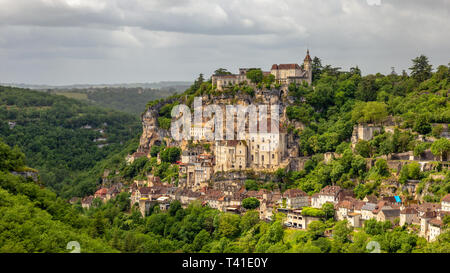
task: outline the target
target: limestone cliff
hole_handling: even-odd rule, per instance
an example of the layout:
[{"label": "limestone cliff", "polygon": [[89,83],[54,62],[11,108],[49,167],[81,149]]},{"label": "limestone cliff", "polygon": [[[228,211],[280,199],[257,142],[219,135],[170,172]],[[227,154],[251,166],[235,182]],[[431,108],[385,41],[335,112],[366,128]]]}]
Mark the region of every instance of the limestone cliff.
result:
[{"label": "limestone cliff", "polygon": [[[225,114],[225,105],[238,105],[263,104],[270,105],[277,104],[280,106],[279,110],[280,126],[291,124],[296,128],[303,127],[297,123],[289,122],[286,116],[286,107],[292,103],[281,90],[272,89],[274,90],[258,90],[253,97],[243,93],[222,93],[218,95],[202,95],[202,102],[203,106],[214,104],[223,106],[223,111]],[[152,145],[158,144],[164,140],[170,140],[170,131],[160,128],[158,122],[158,114],[161,107],[168,103],[172,103],[176,99],[180,101],[180,103],[186,103],[184,97],[179,97],[162,101],[149,107],[141,116],[142,120],[143,131],[140,139],[140,143],[137,151],[140,152],[148,153]],[[290,157],[294,157],[298,156],[297,139],[292,135],[290,135],[288,143],[288,152]],[[172,145],[183,146],[179,143],[172,143]]]}]

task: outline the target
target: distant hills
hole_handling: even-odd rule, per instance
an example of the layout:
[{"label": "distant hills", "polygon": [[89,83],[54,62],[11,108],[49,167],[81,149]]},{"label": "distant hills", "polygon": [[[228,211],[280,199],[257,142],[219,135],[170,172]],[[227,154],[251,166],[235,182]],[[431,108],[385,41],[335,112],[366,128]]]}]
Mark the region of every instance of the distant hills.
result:
[{"label": "distant hills", "polygon": [[39,85],[19,84],[0,84],[4,86],[9,86],[19,88],[25,88],[57,95],[62,95],[66,97],[88,102],[104,107],[129,113],[134,115],[138,115],[145,111],[145,107],[148,101],[160,99],[168,97],[177,93],[183,93],[191,84],[190,82],[176,81],[163,81],[152,83],[136,83],[114,84],[98,84],[92,85],[84,84],[80,84],[61,86]]},{"label": "distant hills", "polygon": [[12,83],[0,83],[1,86],[7,86],[39,90],[48,89],[74,89],[97,88],[106,88],[110,87],[117,88],[121,87],[124,88],[151,88],[155,89],[169,87],[182,87],[185,89],[189,87],[192,83],[187,81],[159,81],[161,82],[141,83],[128,83],[106,84],[84,84],[62,85],[42,85],[34,84]]}]

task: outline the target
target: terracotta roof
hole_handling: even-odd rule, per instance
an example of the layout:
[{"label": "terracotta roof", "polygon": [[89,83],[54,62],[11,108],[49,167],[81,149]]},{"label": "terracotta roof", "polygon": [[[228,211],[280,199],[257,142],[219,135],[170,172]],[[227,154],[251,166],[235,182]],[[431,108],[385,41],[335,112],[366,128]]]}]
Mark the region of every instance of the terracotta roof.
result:
[{"label": "terracotta roof", "polygon": [[442,200],[442,202],[449,202],[450,204],[450,194],[447,194]]},{"label": "terracotta roof", "polygon": [[336,205],[337,208],[341,208],[352,209],[354,208],[354,203],[352,201],[348,200],[344,200],[340,202]]},{"label": "terracotta roof", "polygon": [[232,78],[236,78],[240,75],[232,74],[230,75],[213,75],[214,77],[219,78],[228,79]]},{"label": "terracotta roof", "polygon": [[376,214],[386,205],[386,201],[379,201],[375,208],[372,212],[375,214]]},{"label": "terracotta roof", "polygon": [[311,63],[312,60],[309,53],[309,50],[307,50],[307,54],[304,60],[305,61],[310,61]]},{"label": "terracotta roof", "polygon": [[401,210],[401,212],[399,213],[404,214],[416,214],[418,213],[416,209],[412,207],[406,207],[405,209]]},{"label": "terracotta roof", "polygon": [[150,187],[142,187],[137,190],[142,194],[149,194],[152,188]]},{"label": "terracotta roof", "polygon": [[440,220],[436,218],[431,220],[428,222],[432,225],[436,226],[441,227],[443,226],[443,222]]},{"label": "terracotta roof", "polygon": [[434,211],[429,211],[425,212],[422,216],[422,218],[432,218],[436,217],[436,212]]},{"label": "terracotta roof", "polygon": [[146,156],[146,153],[142,152],[136,152],[131,155],[135,158],[144,157]]},{"label": "terracotta roof", "polygon": [[342,190],[341,187],[337,186],[325,186],[320,192],[321,195],[333,195],[335,196]]},{"label": "terracotta roof", "polygon": [[89,196],[82,199],[82,204],[91,204],[94,198],[93,196]]},{"label": "terracotta roof", "polygon": [[397,217],[400,215],[400,211],[399,209],[385,208],[384,208],[380,211],[387,217]]},{"label": "terracotta roof", "polygon": [[297,197],[308,196],[305,192],[300,189],[288,189],[283,193],[283,197],[293,198]]},{"label": "terracotta roof", "polygon": [[377,197],[373,195],[368,195],[370,196],[366,196],[366,199],[369,201],[367,202],[373,203],[377,203]]},{"label": "terracotta roof", "polygon": [[440,203],[423,203],[418,206],[418,211],[423,212],[432,211],[436,211],[434,210],[440,209],[441,205]]},{"label": "terracotta roof", "polygon": [[95,195],[106,195],[108,191],[108,189],[106,188],[102,188],[98,190],[95,192]]},{"label": "terracotta roof", "polygon": [[[301,69],[301,68],[298,64],[294,63],[295,64],[282,64],[276,65],[275,63],[272,67],[272,69],[284,70],[297,69]],[[275,67],[277,68],[274,68]]]}]

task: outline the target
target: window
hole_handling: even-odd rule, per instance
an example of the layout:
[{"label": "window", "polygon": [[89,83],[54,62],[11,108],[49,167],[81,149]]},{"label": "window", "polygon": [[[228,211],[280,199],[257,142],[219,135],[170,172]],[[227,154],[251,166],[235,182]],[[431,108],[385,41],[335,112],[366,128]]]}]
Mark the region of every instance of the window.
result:
[{"label": "window", "polygon": [[272,152],[272,159],[274,159],[274,154]]}]

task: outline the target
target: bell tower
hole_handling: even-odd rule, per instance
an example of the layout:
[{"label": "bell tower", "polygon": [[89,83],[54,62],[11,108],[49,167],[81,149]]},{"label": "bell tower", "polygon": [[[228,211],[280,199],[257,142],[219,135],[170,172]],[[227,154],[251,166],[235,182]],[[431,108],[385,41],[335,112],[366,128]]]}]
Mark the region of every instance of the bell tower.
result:
[{"label": "bell tower", "polygon": [[311,68],[312,60],[309,53],[309,49],[307,49],[307,54],[304,60],[303,65],[305,71],[310,71],[312,67]]}]

